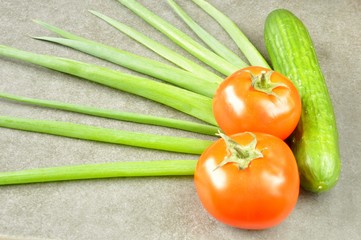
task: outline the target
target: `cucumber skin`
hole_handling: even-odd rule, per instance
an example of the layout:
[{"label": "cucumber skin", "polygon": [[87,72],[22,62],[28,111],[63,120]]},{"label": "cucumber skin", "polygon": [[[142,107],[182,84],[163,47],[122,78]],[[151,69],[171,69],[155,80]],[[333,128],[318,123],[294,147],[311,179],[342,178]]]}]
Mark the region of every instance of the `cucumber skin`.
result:
[{"label": "cucumber skin", "polygon": [[291,135],[289,144],[295,155],[299,169],[301,185],[306,190],[317,193],[329,190],[337,183],[341,170],[341,162],[340,158],[336,122],[331,100],[328,92],[325,80],[320,68],[311,38],[304,24],[293,14],[287,10],[283,9],[278,9],[270,13],[266,19],[264,35],[266,47],[275,71],[277,71],[288,77],[296,86],[301,96],[302,104],[302,114],[298,125],[293,134]]}]

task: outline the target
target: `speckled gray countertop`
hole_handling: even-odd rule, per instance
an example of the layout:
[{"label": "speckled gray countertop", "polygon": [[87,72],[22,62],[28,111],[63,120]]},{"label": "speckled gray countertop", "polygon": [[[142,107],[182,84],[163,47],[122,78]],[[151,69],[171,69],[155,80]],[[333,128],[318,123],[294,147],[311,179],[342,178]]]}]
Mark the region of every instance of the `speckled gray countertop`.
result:
[{"label": "speckled gray countertop", "polygon": [[[360,53],[360,22],[361,4],[359,0],[327,1],[261,1],[211,0],[214,5],[232,18],[262,53],[266,55],[263,39],[263,24],[268,13],[277,8],[287,8],[301,18],[310,31],[329,90],[334,105],[339,132],[342,163],[342,174],[338,185],[329,192],[318,195],[302,191],[296,208],[287,220],[277,227],[262,231],[248,231],[232,228],[216,221],[205,212],[196,195],[192,177],[163,177],[93,180],[0,187],[0,239],[208,239],[355,239],[359,239],[361,235],[361,203],[360,118],[361,87],[359,82],[361,74]],[[68,0],[0,0],[0,44],[40,53],[55,55],[93,63],[129,72],[114,65],[64,47],[31,39],[29,36],[54,36],[31,21],[36,18],[89,38],[161,61],[166,61],[90,14],[89,9],[96,10],[137,28],[158,41],[187,56],[186,53],[114,0],[86,0],[82,1]],[[0,128],[0,171],[12,171],[32,168],[92,163],[165,159],[197,159],[193,156],[85,141]],[[121,110],[172,117],[180,119],[195,120],[190,117],[151,101],[73,77],[21,62],[0,58],[0,91],[26,96]],[[190,137],[208,138],[197,134],[127,123],[13,103],[0,100],[0,114],[23,117],[67,121],[106,127]],[[196,7],[192,1],[177,1],[207,29],[238,54],[234,44],[218,25]],[[184,23],[177,18],[165,1],[141,0],[143,4],[190,35],[194,36]]]}]

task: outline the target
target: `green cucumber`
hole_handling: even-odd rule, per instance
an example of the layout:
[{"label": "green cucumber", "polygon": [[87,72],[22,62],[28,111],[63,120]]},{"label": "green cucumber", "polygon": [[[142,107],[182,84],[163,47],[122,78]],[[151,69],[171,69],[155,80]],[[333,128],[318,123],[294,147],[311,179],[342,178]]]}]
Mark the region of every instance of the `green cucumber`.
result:
[{"label": "green cucumber", "polygon": [[283,9],[278,9],[270,13],[266,19],[264,35],[266,47],[272,63],[274,70],[279,72],[288,77],[295,85],[299,91],[302,101],[302,112],[299,124],[290,138],[290,145],[296,158],[299,169],[301,185],[304,189],[314,192],[320,192],[329,190],[335,185],[339,178],[341,165],[338,142],[338,134],[336,126],[336,122],[331,100],[328,91],[325,80],[319,65],[314,47],[310,36],[305,26],[294,14],[287,10]]}]

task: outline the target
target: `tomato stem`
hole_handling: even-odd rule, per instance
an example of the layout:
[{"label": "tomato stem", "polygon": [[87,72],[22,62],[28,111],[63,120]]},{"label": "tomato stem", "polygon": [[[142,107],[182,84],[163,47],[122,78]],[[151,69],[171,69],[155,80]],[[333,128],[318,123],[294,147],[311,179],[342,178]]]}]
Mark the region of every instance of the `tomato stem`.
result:
[{"label": "tomato stem", "polygon": [[250,73],[252,81],[252,87],[257,91],[265,93],[268,95],[271,95],[277,97],[275,98],[279,98],[279,97],[275,92],[274,94],[273,90],[278,87],[283,87],[288,88],[288,86],[283,83],[277,82],[278,83],[271,82],[271,75],[272,75],[274,71],[261,71],[261,73],[257,75],[256,75],[249,71],[246,71]]},{"label": "tomato stem", "polygon": [[260,82],[260,86],[264,88],[268,87],[267,86],[267,82],[266,71],[261,71]]},{"label": "tomato stem", "polygon": [[255,159],[262,158],[263,156],[262,151],[256,149],[257,144],[257,140],[255,135],[250,132],[246,132],[243,134],[247,134],[252,135],[253,139],[250,143],[246,145],[242,145],[238,143],[226,135],[219,132],[218,135],[222,137],[222,138],[225,142],[227,147],[228,154],[220,164],[218,164],[215,170],[227,164],[228,163],[233,163],[237,164],[240,170],[244,170],[244,169],[248,168],[249,164]]}]

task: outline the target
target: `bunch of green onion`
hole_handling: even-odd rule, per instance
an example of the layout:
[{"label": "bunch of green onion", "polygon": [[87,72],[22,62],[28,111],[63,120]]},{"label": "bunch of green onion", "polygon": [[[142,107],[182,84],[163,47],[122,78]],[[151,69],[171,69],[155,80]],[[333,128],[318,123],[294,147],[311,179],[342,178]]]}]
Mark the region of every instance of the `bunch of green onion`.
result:
[{"label": "bunch of green onion", "polygon": [[[12,101],[124,121],[174,128],[214,136],[219,130],[212,112],[212,98],[220,82],[227,76],[241,68],[251,65],[255,65],[270,68],[266,61],[233,21],[207,2],[203,0],[191,0],[217,21],[235,42],[248,61],[242,59],[226,47],[194,21],[174,0],[167,0],[174,11],[204,42],[209,48],[205,47],[187,35],[134,0],[117,0],[122,4],[181,47],[214,70],[210,71],[132,28],[114,19],[95,11],[89,11],[94,15],[153,51],[173,64],[167,64],[143,57],[84,38],[41,21],[34,21],[62,38],[48,37],[34,37],[38,39],[66,46],[152,77],[162,81],[157,81],[91,64],[58,57],[38,54],[0,45],[0,56],[16,59],[75,76],[155,101],[199,119],[205,123],[200,123],[134,113],[110,110],[40,99],[31,98],[0,92],[0,98]],[[116,130],[66,122],[28,119],[8,116],[0,116],[0,127],[36,132],[86,140],[97,141],[175,152],[193,154],[201,154],[213,141]],[[118,177],[188,175],[192,175],[196,164],[196,160],[159,160],[157,161],[119,162],[45,168],[0,173],[0,185],[85,179]]]}]

